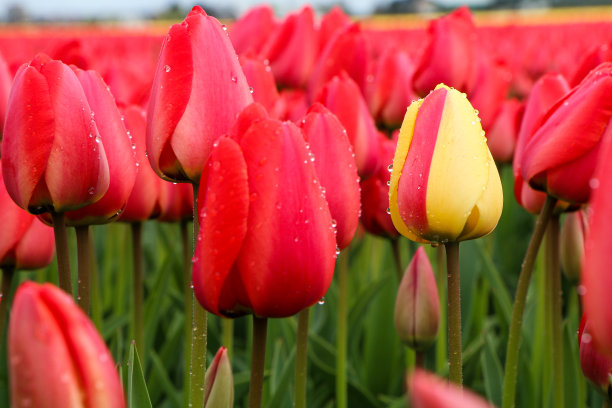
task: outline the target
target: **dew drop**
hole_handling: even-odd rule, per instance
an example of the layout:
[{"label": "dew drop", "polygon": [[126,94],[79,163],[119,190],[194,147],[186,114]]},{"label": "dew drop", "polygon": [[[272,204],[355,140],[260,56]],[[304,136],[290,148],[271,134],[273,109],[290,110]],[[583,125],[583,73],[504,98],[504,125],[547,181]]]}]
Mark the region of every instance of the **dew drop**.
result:
[{"label": "dew drop", "polygon": [[165,72],[170,72],[171,68],[169,65],[165,65],[164,68]]},{"label": "dew drop", "polygon": [[95,191],[94,187],[89,187],[88,192],[89,195],[93,195]]},{"label": "dew drop", "polygon": [[589,185],[591,189],[595,189],[599,188],[600,184],[600,181],[596,178],[591,178],[589,181]]},{"label": "dew drop", "polygon": [[393,164],[390,164],[387,169],[388,169],[389,172],[392,172],[393,168]]},{"label": "dew drop", "polygon": [[323,297],[321,297],[318,301],[317,303],[320,305],[326,304],[325,303],[325,298]]},{"label": "dew drop", "polygon": [[578,285],[576,290],[579,296],[582,296],[586,295],[587,291],[586,287],[583,285]]},{"label": "dew drop", "polygon": [[387,207],[386,211],[388,215],[389,214],[390,216],[391,212],[390,207]]}]

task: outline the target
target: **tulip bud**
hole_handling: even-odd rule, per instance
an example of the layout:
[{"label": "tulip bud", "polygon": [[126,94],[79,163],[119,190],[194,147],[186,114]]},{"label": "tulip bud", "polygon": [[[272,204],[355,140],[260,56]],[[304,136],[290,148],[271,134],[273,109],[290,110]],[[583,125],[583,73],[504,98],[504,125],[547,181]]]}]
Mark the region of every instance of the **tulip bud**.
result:
[{"label": "tulip bud", "polygon": [[581,272],[584,256],[584,241],[588,228],[588,223],[585,213],[581,210],[567,213],[562,224],[560,235],[560,260],[562,269],[568,280],[574,284],[579,283]]},{"label": "tulip bud", "polygon": [[222,346],[219,349],[206,373],[205,380],[205,385],[204,408],[232,408],[234,399],[234,384],[231,365],[226,348]]},{"label": "tulip bud", "polygon": [[585,314],[581,321],[578,334],[578,341],[581,367],[584,374],[597,388],[601,392],[608,398],[610,386],[610,377],[612,374],[612,359],[602,353],[596,348],[591,335],[588,329],[589,325]]},{"label": "tulip bud", "polygon": [[421,370],[416,370],[410,377],[408,381],[408,386],[412,408],[493,408],[493,405],[489,403],[481,397],[465,389],[460,388],[454,384],[441,379],[434,375]]},{"label": "tulip bud", "polygon": [[279,98],[279,94],[277,88],[274,76],[271,71],[268,61],[248,55],[241,55],[239,60],[247,81],[253,90],[253,97],[254,101],[259,103],[265,107],[272,114]]},{"label": "tulip bud", "polygon": [[419,247],[405,272],[399,286],[395,307],[395,327],[400,339],[410,347],[417,350],[422,351],[429,347],[434,342],[438,332],[440,311],[438,292],[432,267],[423,247]]},{"label": "tulip bud", "polygon": [[2,55],[0,53],[0,144],[2,139],[2,124],[4,123],[9,95],[11,86],[13,81],[13,77],[9,70],[8,64]]},{"label": "tulip bud", "polygon": [[490,233],[495,227],[501,214],[503,201],[500,177],[488,147],[478,116],[463,93],[440,84],[423,100],[416,101],[410,105],[401,128],[392,168],[390,191],[390,209],[393,222],[399,232],[410,239],[419,242],[438,242],[459,241],[477,238]]},{"label": "tulip bud", "polygon": [[270,33],[274,31],[279,24],[274,17],[274,11],[269,4],[263,4],[251,8],[234,22],[230,28],[229,35],[234,48],[239,55],[249,52],[259,54],[269,38]]},{"label": "tulip bud", "polygon": [[184,183],[173,183],[161,181],[159,201],[160,209],[160,214],[157,220],[164,222],[178,222],[184,220],[188,221],[193,219],[193,207],[194,203],[193,192],[193,185]]},{"label": "tulip bud", "polygon": [[523,110],[523,106],[517,99],[510,99],[503,102],[499,111],[487,133],[487,143],[495,161],[499,163],[508,163],[512,162],[514,152],[521,119]]},{"label": "tulip bud", "polygon": [[14,298],[9,326],[8,341],[9,371],[12,407],[56,407],[121,408],[125,407],[125,401],[117,370],[109,351],[92,323],[67,294],[51,284],[39,284],[32,282],[25,282],[18,289]]}]

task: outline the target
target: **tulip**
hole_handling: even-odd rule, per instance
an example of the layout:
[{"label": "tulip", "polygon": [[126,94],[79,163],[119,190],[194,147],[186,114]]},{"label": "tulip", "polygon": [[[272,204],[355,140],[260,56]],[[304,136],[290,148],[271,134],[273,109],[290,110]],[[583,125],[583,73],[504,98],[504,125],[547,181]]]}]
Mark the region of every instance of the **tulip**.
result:
[{"label": "tulip", "polygon": [[198,184],[202,169],[206,162],[214,141],[228,130],[239,112],[252,101],[250,90],[226,32],[217,20],[208,16],[199,6],[195,6],[182,23],[173,25],[164,40],[153,84],[147,117],[147,145],[148,157],[152,167],[159,176],[170,181],[187,181]]},{"label": "tulip", "polygon": [[222,346],[219,349],[206,373],[205,386],[204,408],[232,408],[234,405],[234,384],[231,365],[226,348]]},{"label": "tulip", "polygon": [[431,264],[422,245],[416,252],[404,274],[399,286],[395,306],[394,322],[396,330],[401,340],[408,346],[419,351],[427,349],[435,340],[438,332],[440,311],[438,291],[435,278]]},{"label": "tulip", "polygon": [[417,67],[414,78],[414,88],[420,95],[425,95],[439,83],[443,83],[460,90],[467,91],[473,74],[477,51],[475,41],[475,28],[470,11],[467,7],[461,7],[449,14],[432,21],[428,28],[429,41]]},{"label": "tulip", "polygon": [[612,62],[612,49],[609,42],[603,44],[599,44],[594,46],[584,53],[581,60],[569,78],[571,78],[569,82],[572,87],[577,85],[595,68],[603,62]]},{"label": "tulip", "polygon": [[326,108],[322,105],[317,103],[310,108],[308,113],[299,124],[310,151],[315,155],[311,159],[314,163],[321,185],[325,190],[325,194],[337,233],[336,238],[339,250],[347,247],[354,235],[358,225],[360,209],[360,199],[359,180],[354,154],[345,131],[338,119]]},{"label": "tulip", "polygon": [[250,52],[259,54],[269,38],[270,33],[274,31],[279,24],[275,19],[273,10],[270,5],[263,4],[250,9],[242,16],[235,21],[230,27],[229,34],[231,41],[237,53],[240,55]]},{"label": "tulip", "polygon": [[494,407],[481,397],[469,391],[460,388],[439,378],[434,375],[421,370],[417,370],[409,378],[408,383],[411,405],[412,408],[492,408]]},{"label": "tulip", "polygon": [[297,122],[306,115],[309,107],[307,95],[305,91],[300,89],[284,89],[279,92],[279,97],[271,114],[277,119]]},{"label": "tulip", "polygon": [[532,189],[523,178],[521,174],[521,163],[523,150],[542,121],[546,113],[556,102],[559,99],[569,91],[569,87],[566,81],[562,75],[549,73],[543,76],[534,84],[531,93],[526,101],[523,115],[516,143],[513,162],[514,186],[514,192],[517,202],[529,212],[535,214],[539,213],[544,203],[546,197],[545,193]]},{"label": "tulip", "polygon": [[508,163],[512,162],[515,147],[523,112],[523,106],[517,99],[510,99],[503,102],[494,120],[487,133],[487,144],[495,161],[499,163]]},{"label": "tulip", "polygon": [[474,83],[470,88],[469,98],[475,109],[478,110],[482,126],[488,133],[501,109],[508,92],[510,85],[511,74],[506,66],[502,61],[496,60],[483,54],[478,53],[477,65],[475,70]]},{"label": "tulip", "polygon": [[320,51],[322,51],[331,40],[336,33],[352,23],[350,17],[345,14],[339,6],[333,6],[328,12],[321,17],[319,28]]},{"label": "tulip", "polygon": [[329,81],[321,90],[315,100],[323,105],[336,115],[346,130],[355,154],[359,174],[362,179],[367,178],[374,174],[378,166],[378,149],[377,130],[366,103],[357,85],[345,72]]},{"label": "tulip", "polygon": [[9,326],[8,341],[9,371],[11,398],[11,405],[17,407],[31,406],[44,408],[65,407],[101,408],[112,407],[120,408],[125,407],[125,401],[120,380],[111,355],[100,336],[91,322],[69,296],[51,284],[39,284],[32,282],[25,282],[18,289],[14,299]]},{"label": "tulip", "polygon": [[582,204],[588,201],[593,181],[592,179],[601,145],[601,141],[607,138],[612,129],[608,124],[612,118],[612,100],[608,97],[612,91],[612,63],[604,63],[592,72],[576,87],[555,104],[546,115],[542,123],[524,149],[521,160],[521,172],[525,180],[534,188],[571,203]]},{"label": "tulip", "polygon": [[315,28],[315,18],[314,11],[311,6],[307,5],[297,12],[287,15],[282,23],[272,32],[268,34],[269,38],[261,52],[261,56],[268,60],[278,84],[290,87],[303,87],[309,79],[316,59],[319,46],[318,38]]},{"label": "tulip", "polygon": [[107,190],[109,183],[108,163],[93,115],[82,87],[73,71],[60,61],[52,60],[44,54],[39,54],[30,63],[22,65],[15,78],[9,99],[2,145],[2,158],[3,174],[6,188],[12,199],[21,207],[35,214],[50,212],[58,213],[77,209],[100,199]]},{"label": "tulip", "polygon": [[612,359],[599,351],[593,343],[591,334],[589,332],[589,323],[585,315],[582,316],[578,333],[578,338],[580,362],[583,373],[597,388],[601,392],[608,398],[608,391],[610,387],[610,377],[612,374]]},{"label": "tulip", "polygon": [[172,183],[162,181],[160,191],[159,203],[160,207],[160,213],[158,221],[169,222],[188,221],[193,219],[193,206],[194,202],[193,195],[193,189],[191,185],[183,183]]},{"label": "tulip", "polygon": [[326,292],[330,284],[334,268],[336,241],[329,207],[323,195],[320,182],[300,131],[294,124],[270,119],[258,119],[238,133],[235,140],[227,137],[218,139],[202,177],[198,202],[201,225],[194,258],[193,279],[195,295],[205,309],[218,315],[233,317],[249,313],[262,317],[283,317],[293,315],[317,302]]},{"label": "tulip", "polygon": [[248,83],[253,89],[253,100],[261,104],[272,114],[279,98],[279,95],[274,77],[272,73],[271,68],[267,60],[247,55],[240,55],[240,63]]},{"label": "tulip", "polygon": [[493,231],[501,214],[503,198],[500,179],[477,116],[466,97],[457,91],[440,84],[429,96],[410,105],[401,128],[392,169],[390,191],[390,210],[394,225],[401,234],[416,242],[451,242],[477,238]]},{"label": "tulip", "polygon": [[11,86],[13,81],[13,77],[9,70],[8,64],[0,53],[0,142],[1,144],[3,130],[1,125],[4,124],[6,114],[7,104],[9,96]]},{"label": "tulip", "polygon": [[560,260],[562,269],[569,281],[575,284],[579,283],[581,272],[581,268],[584,261],[584,240],[588,230],[588,220],[584,211],[578,210],[567,214],[564,219],[560,234]]}]

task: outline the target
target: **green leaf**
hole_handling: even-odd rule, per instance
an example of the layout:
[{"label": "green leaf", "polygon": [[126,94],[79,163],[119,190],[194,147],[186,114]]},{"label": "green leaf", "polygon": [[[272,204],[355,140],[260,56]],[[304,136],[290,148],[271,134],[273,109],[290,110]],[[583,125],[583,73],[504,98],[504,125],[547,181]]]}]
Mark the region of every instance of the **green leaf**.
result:
[{"label": "green leaf", "polygon": [[152,408],[152,405],[147,388],[142,368],[135,345],[132,343],[129,353],[127,387],[128,408]]},{"label": "green leaf", "polygon": [[502,394],[503,376],[502,366],[497,355],[492,335],[488,334],[485,337],[485,346],[483,352],[480,356],[480,360],[483,372],[485,389],[487,398],[497,406],[501,405]]}]

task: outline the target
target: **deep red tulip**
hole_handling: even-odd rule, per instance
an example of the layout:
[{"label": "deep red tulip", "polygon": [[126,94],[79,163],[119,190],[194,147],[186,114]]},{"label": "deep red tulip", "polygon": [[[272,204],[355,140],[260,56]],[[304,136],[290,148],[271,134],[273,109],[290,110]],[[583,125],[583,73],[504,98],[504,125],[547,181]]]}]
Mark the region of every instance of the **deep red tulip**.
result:
[{"label": "deep red tulip", "polygon": [[355,157],[344,128],[335,115],[322,105],[317,103],[310,108],[308,113],[300,123],[307,145],[313,154],[310,160],[314,160],[315,167],[321,184],[325,190],[325,194],[337,231],[336,238],[339,249],[347,247],[353,238],[359,222],[360,206],[360,188]]},{"label": "deep red tulip", "polygon": [[523,104],[516,99],[510,99],[503,102],[494,121],[486,133],[487,143],[493,157],[497,163],[511,163],[513,158],[515,148],[523,112]]},{"label": "deep red tulip", "polygon": [[366,93],[371,113],[376,120],[392,128],[399,128],[406,112],[407,108],[417,97],[412,87],[415,65],[405,51],[387,48],[378,59],[377,67],[371,76],[372,80],[367,82]]},{"label": "deep red tulip", "polygon": [[319,36],[320,50],[324,49],[336,32],[343,29],[346,26],[351,24],[352,22],[349,16],[345,14],[339,6],[333,6],[329,11],[321,17],[319,28]]},{"label": "deep red tulip", "polygon": [[13,81],[13,77],[9,69],[8,65],[2,55],[0,53],[0,144],[2,139],[2,126],[4,123],[5,119],[8,100],[11,86]]},{"label": "deep red tulip", "polygon": [[543,76],[534,83],[531,93],[525,103],[523,114],[515,148],[513,163],[514,185],[514,192],[517,202],[524,208],[531,213],[536,214],[540,212],[546,198],[546,194],[531,188],[521,175],[521,161],[524,148],[540,125],[547,111],[564,95],[569,91],[569,86],[563,76],[558,74],[549,73]]},{"label": "deep red tulip", "polygon": [[219,315],[234,316],[251,313],[261,317],[283,317],[292,315],[317,302],[326,292],[331,282],[335,261],[336,241],[329,208],[300,129],[291,123],[268,119],[254,121],[248,129],[236,136],[237,140],[224,137],[218,140],[202,178],[198,200],[200,219],[200,231],[194,258],[193,281],[196,297],[206,310]]},{"label": "deep red tulip", "polygon": [[510,86],[511,74],[507,66],[501,61],[493,59],[485,54],[477,53],[478,57],[478,62],[474,71],[475,75],[468,98],[474,107],[479,111],[479,115],[483,129],[487,132],[490,130],[498,115],[506,98]]},{"label": "deep red tulip", "polygon": [[318,57],[317,61],[308,85],[310,98],[314,97],[317,93],[328,81],[344,72],[355,81],[360,90],[364,91],[367,70],[368,56],[365,37],[362,32],[359,23],[352,23],[337,31],[325,46]]},{"label": "deep red tulip", "polygon": [[100,199],[109,187],[109,173],[107,159],[93,115],[82,87],[74,72],[66,65],[59,61],[49,59],[46,55],[39,54],[29,63],[22,66],[16,76],[9,99],[2,146],[2,162],[5,185],[10,195],[19,206],[35,214],[53,211],[60,212],[77,209]]},{"label": "deep red tulip", "polygon": [[274,112],[279,96],[274,76],[268,61],[247,54],[240,56],[240,63],[248,83],[253,90],[253,97],[254,101],[262,105],[274,116]]},{"label": "deep red tulip", "polygon": [[412,408],[492,408],[494,407],[481,397],[465,389],[463,389],[454,384],[421,370],[416,370],[410,377],[408,383],[411,405]]},{"label": "deep red tulip", "polygon": [[191,184],[181,183],[174,183],[162,181],[161,183],[159,200],[160,210],[159,221],[168,222],[175,222],[193,220],[193,207],[194,201],[193,192],[193,188]]},{"label": "deep red tulip", "polygon": [[250,90],[229,39],[224,29],[216,19],[207,15],[201,7],[195,6],[182,23],[173,25],[165,38],[158,63],[147,115],[147,151],[151,165],[159,176],[170,181],[187,181],[198,183],[202,169],[205,164],[214,141],[228,131],[239,112],[252,101]]},{"label": "deep red tulip", "polygon": [[603,354],[596,348],[589,330],[589,324],[585,314],[581,320],[578,334],[578,338],[580,361],[581,367],[584,374],[597,388],[601,392],[607,397],[610,386],[610,375],[612,375],[612,358]]},{"label": "deep red tulip", "polygon": [[302,87],[308,82],[317,56],[319,45],[317,33],[315,29],[315,19],[314,10],[308,4],[298,11],[287,15],[282,23],[271,33],[267,33],[269,39],[261,51],[261,55],[268,60],[278,84],[291,87]]},{"label": "deep red tulip", "polygon": [[123,210],[119,216],[118,220],[125,222],[141,222],[151,218],[155,218],[160,212],[159,198],[162,180],[157,176],[151,167],[150,163],[146,156],[146,115],[144,110],[136,105],[132,105],[122,110],[124,121],[126,128],[130,133],[135,147],[136,158],[138,165],[138,169],[134,186]]},{"label": "deep red tulip", "polygon": [[361,182],[361,200],[362,204],[361,223],[368,232],[377,235],[391,238],[395,238],[400,235],[393,224],[391,217],[387,210],[389,206],[389,189],[390,173],[387,168],[393,161],[397,140],[397,136],[393,139],[389,139],[384,135],[379,133],[378,139],[380,144],[380,166],[373,176]]},{"label": "deep red tulip", "polygon": [[472,78],[477,51],[475,41],[475,28],[471,13],[467,7],[462,7],[449,14],[432,21],[428,28],[428,43],[426,49],[421,58],[415,73],[414,88],[419,94],[424,95],[435,88],[437,84],[442,83],[462,91],[467,92]]},{"label": "deep red tulip", "polygon": [[67,294],[51,284],[39,284],[32,282],[25,282],[18,289],[14,298],[9,326],[8,341],[9,371],[12,407],[85,407],[90,408],[125,407],[123,391],[113,359],[102,339],[89,319]]},{"label": "deep red tulip", "polygon": [[608,97],[612,91],[612,63],[604,63],[585,78],[583,82],[558,101],[546,115],[541,125],[526,145],[521,158],[521,175],[533,187],[563,200],[577,204],[586,203],[589,198],[593,175],[602,140],[607,138],[612,129],[609,123],[612,117],[612,99]]},{"label": "deep red tulip", "polygon": [[127,131],[113,97],[106,85],[98,73],[94,71],[84,71],[77,68],[73,68],[82,85],[89,104],[92,110],[107,157],[110,179],[109,188],[100,200],[94,203],[77,210],[66,212],[66,225],[81,225],[102,224],[115,220],[125,206],[135,183],[138,165],[137,163],[131,134]]},{"label": "deep red tulip", "polygon": [[316,102],[320,102],[336,115],[346,130],[356,156],[356,160],[360,177],[367,178],[374,174],[378,166],[378,149],[377,130],[370,112],[358,86],[347,74],[343,73],[329,81],[321,90],[316,98]]},{"label": "deep red tulip", "polygon": [[248,52],[252,52],[258,54],[266,43],[270,35],[276,28],[280,24],[275,20],[273,8],[267,4],[263,4],[250,9],[232,24],[229,31],[229,35],[232,43],[237,53],[241,55]]}]

